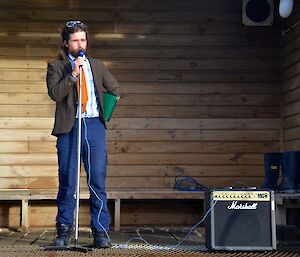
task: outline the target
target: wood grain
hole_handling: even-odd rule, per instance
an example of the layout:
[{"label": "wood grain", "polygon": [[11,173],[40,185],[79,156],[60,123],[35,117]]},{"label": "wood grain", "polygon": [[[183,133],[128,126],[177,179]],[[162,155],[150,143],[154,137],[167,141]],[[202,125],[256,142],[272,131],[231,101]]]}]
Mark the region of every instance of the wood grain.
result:
[{"label": "wood grain", "polygon": [[[101,59],[121,84],[123,96],[107,126],[107,149],[108,155],[107,188],[172,188],[175,176],[192,176],[207,186],[220,187],[230,186],[240,181],[252,186],[260,186],[264,175],[263,153],[299,149],[299,119],[300,86],[299,61],[300,25],[281,36],[281,29],[290,27],[294,21],[299,20],[299,4],[295,3],[295,12],[285,21],[276,19],[273,25],[268,27],[241,26],[241,2],[234,0],[197,1],[193,0],[167,0],[157,1],[145,0],[83,1],[28,0],[24,1],[2,0],[0,4],[0,181],[0,188],[56,189],[58,185],[58,173],[56,147],[56,137],[51,136],[54,121],[55,103],[47,96],[46,77],[47,61],[56,58],[60,44],[60,31],[68,19],[83,20],[89,27],[89,56]],[[163,211],[157,210],[158,204],[126,205],[122,224],[143,224],[143,219],[149,223],[166,224],[171,213],[173,222],[180,225],[188,223],[196,217],[192,201],[186,205],[186,218],[166,201],[167,208]],[[55,202],[33,203],[30,219],[33,226],[54,225],[56,212]],[[0,205],[0,226],[17,225],[19,212],[13,204],[11,213],[7,216],[8,205],[3,209]],[[82,223],[89,225],[88,204],[84,204]],[[86,174],[82,166],[82,186],[86,188]]]}]

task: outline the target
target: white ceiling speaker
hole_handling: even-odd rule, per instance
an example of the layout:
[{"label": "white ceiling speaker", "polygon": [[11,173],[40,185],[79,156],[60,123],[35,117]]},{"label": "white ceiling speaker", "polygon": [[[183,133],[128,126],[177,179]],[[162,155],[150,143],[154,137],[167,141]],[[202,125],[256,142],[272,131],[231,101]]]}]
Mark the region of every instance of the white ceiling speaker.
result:
[{"label": "white ceiling speaker", "polygon": [[280,0],[279,9],[279,13],[282,18],[286,18],[289,17],[293,9],[294,1],[295,0]]},{"label": "white ceiling speaker", "polygon": [[274,18],[274,0],[242,0],[242,23],[247,26],[270,26],[273,24]]}]

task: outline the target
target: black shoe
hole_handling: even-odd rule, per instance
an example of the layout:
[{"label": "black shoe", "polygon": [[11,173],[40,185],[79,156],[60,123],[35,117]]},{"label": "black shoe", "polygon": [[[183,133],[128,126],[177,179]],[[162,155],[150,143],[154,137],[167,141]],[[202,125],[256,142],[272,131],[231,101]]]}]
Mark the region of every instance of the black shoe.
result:
[{"label": "black shoe", "polygon": [[92,245],[96,248],[110,248],[111,246],[111,244],[109,240],[104,232],[101,232],[93,231],[94,241],[94,245]]},{"label": "black shoe", "polygon": [[56,224],[57,230],[57,236],[54,241],[53,244],[53,246],[62,247],[68,247],[70,246],[71,236],[72,226],[70,225],[62,224],[58,223]]}]

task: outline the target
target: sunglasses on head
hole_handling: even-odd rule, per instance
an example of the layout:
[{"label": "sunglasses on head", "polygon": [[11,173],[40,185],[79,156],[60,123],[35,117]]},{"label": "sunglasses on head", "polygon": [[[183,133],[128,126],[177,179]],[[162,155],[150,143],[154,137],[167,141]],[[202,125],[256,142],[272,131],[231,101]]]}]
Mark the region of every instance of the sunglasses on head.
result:
[{"label": "sunglasses on head", "polygon": [[66,21],[66,26],[69,28],[71,28],[77,25],[82,25],[84,24],[80,21],[68,21],[67,23]]}]

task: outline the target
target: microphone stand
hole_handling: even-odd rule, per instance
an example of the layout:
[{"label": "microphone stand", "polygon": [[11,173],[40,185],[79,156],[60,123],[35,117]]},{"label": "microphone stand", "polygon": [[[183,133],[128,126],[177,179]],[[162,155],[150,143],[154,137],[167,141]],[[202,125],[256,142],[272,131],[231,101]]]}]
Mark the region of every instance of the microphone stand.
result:
[{"label": "microphone stand", "polygon": [[81,157],[81,143],[82,113],[82,65],[78,67],[80,71],[79,78],[79,90],[78,105],[77,109],[78,117],[78,129],[77,150],[77,175],[76,194],[75,227],[74,241],[74,245],[68,246],[47,246],[43,249],[45,250],[66,250],[84,252],[92,251],[93,249],[89,247],[80,246],[78,243],[79,217],[79,211],[80,189],[80,179]]},{"label": "microphone stand", "polygon": [[77,111],[78,109],[78,131],[77,152],[77,174],[76,195],[76,200],[75,221],[75,229],[74,242],[74,246],[71,247],[71,250],[79,251],[83,252],[87,252],[93,250],[91,249],[93,248],[80,246],[78,243],[79,225],[79,211],[80,191],[80,178],[81,158],[81,137],[82,131],[81,133],[82,123],[82,65],[78,67],[80,71],[79,78],[79,91],[78,106]]}]

